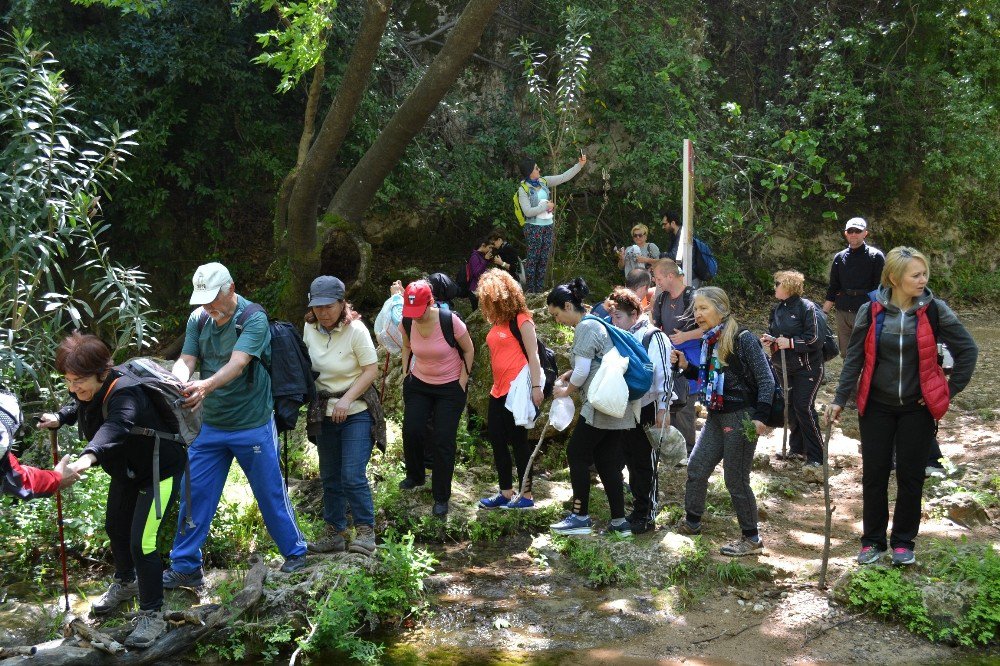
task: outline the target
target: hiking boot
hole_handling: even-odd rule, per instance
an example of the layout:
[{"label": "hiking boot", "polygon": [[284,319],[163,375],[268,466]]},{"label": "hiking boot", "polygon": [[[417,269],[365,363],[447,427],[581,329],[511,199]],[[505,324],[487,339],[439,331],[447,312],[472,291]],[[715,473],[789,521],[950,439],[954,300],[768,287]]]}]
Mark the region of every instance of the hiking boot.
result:
[{"label": "hiking boot", "polygon": [[857,562],[861,565],[867,565],[877,562],[887,551],[874,546],[868,545],[862,547],[857,556]]},{"label": "hiking boot", "polygon": [[628,521],[631,526],[632,535],[637,535],[655,531],[656,527],[655,520],[647,518],[641,518],[635,519],[629,518]]},{"label": "hiking boot", "polygon": [[376,539],[373,526],[367,525],[357,525],[355,528],[356,535],[352,540],[348,549],[350,552],[370,556],[376,551]]},{"label": "hiking boot", "polygon": [[424,482],[419,483],[413,480],[407,477],[400,481],[398,485],[400,490],[413,490],[424,485]]},{"label": "hiking boot", "polygon": [[501,508],[504,509],[529,509],[535,506],[533,499],[530,499],[516,494],[510,501]]},{"label": "hiking boot", "polygon": [[554,524],[550,524],[551,531],[557,534],[566,535],[589,535],[592,531],[592,521],[588,516],[584,517],[571,513],[564,519]]},{"label": "hiking boot", "polygon": [[740,540],[723,546],[720,550],[720,554],[731,557],[739,557],[759,554],[763,552],[763,543],[759,536],[756,541],[744,535]]},{"label": "hiking boot", "polygon": [[702,528],[700,523],[696,524],[690,523],[686,518],[682,518],[674,525],[674,531],[680,534],[695,536],[701,534]]},{"label": "hiking boot", "polygon": [[117,577],[111,584],[108,589],[91,607],[91,612],[95,615],[103,615],[109,613],[118,607],[122,603],[137,597],[138,593],[138,588],[137,579],[125,584]]},{"label": "hiking boot", "polygon": [[136,627],[123,643],[127,647],[143,649],[152,646],[158,638],[166,632],[167,626],[160,611],[141,611],[136,617]]},{"label": "hiking boot", "polygon": [[432,509],[432,514],[434,517],[444,519],[447,515],[449,511],[449,506],[448,502],[435,502]]},{"label": "hiking boot", "polygon": [[292,555],[286,558],[280,569],[281,572],[286,573],[292,573],[298,571],[306,566],[306,556],[304,555]]},{"label": "hiking boot", "polygon": [[323,532],[318,540],[307,543],[307,549],[311,552],[318,553],[341,552],[345,551],[346,547],[346,540],[343,532],[337,530],[331,524],[326,524]]},{"label": "hiking boot", "polygon": [[166,589],[174,589],[181,587],[199,588],[203,586],[204,582],[202,569],[200,567],[194,571],[189,573],[180,572],[171,568],[164,571],[162,577],[163,587]]},{"label": "hiking boot", "polygon": [[632,537],[633,533],[631,523],[627,519],[616,525],[610,521],[604,533],[608,536],[616,535],[619,538],[627,538]]},{"label": "hiking boot", "polygon": [[893,565],[898,566],[911,565],[915,563],[915,552],[911,549],[901,547],[893,548],[892,558],[891,560]]},{"label": "hiking boot", "polygon": [[498,493],[495,497],[479,499],[478,506],[481,508],[488,509],[492,509],[504,507],[510,502],[512,498],[505,497],[502,493]]}]

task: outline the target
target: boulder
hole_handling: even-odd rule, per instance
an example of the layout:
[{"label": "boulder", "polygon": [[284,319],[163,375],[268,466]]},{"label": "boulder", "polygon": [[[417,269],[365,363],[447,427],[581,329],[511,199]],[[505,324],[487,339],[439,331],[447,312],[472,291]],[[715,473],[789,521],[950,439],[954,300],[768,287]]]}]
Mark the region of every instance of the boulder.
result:
[{"label": "boulder", "polygon": [[927,503],[927,509],[931,514],[936,509],[947,518],[953,522],[964,527],[969,528],[979,525],[989,524],[991,520],[990,515],[977,498],[972,494],[964,492],[959,492],[932,500]]},{"label": "boulder", "polygon": [[936,625],[942,627],[949,627],[954,625],[958,619],[962,618],[968,610],[977,593],[977,587],[962,583],[935,582],[921,588],[922,599],[929,618]]}]

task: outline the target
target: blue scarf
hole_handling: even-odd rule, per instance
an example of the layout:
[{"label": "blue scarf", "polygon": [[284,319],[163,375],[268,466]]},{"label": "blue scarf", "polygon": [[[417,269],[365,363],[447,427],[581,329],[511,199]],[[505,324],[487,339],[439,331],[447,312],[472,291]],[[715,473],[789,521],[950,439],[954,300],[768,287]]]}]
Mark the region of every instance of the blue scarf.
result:
[{"label": "blue scarf", "polygon": [[697,392],[704,394],[707,409],[717,411],[722,409],[725,377],[718,355],[718,342],[725,322],[723,322],[704,333],[701,338],[701,346],[697,388]]},{"label": "blue scarf", "polygon": [[524,179],[532,188],[538,189],[542,187],[542,183],[540,178],[538,179]]}]

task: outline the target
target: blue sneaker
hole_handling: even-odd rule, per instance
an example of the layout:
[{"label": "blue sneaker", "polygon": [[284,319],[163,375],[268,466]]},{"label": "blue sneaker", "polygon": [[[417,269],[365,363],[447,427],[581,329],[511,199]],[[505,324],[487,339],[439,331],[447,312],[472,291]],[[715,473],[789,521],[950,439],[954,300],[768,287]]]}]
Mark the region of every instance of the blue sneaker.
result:
[{"label": "blue sneaker", "polygon": [[484,498],[479,500],[478,504],[480,508],[488,509],[503,508],[512,500],[501,493],[491,498]]},{"label": "blue sneaker", "polygon": [[550,528],[554,533],[564,535],[589,535],[592,531],[592,520],[587,516],[582,517],[576,514],[571,513],[561,521],[550,525]]},{"label": "blue sneaker", "polygon": [[625,538],[633,537],[633,535],[630,522],[626,520],[619,525],[609,522],[605,534],[610,537]]},{"label": "blue sneaker", "polygon": [[203,575],[203,571],[200,567],[194,571],[189,573],[179,572],[171,568],[164,571],[162,575],[162,584],[165,589],[175,589],[179,587],[198,588],[202,587],[204,582]]},{"label": "blue sneaker", "polygon": [[507,509],[526,509],[533,508],[535,505],[532,499],[529,499],[522,496],[516,495],[506,504],[500,508]]}]

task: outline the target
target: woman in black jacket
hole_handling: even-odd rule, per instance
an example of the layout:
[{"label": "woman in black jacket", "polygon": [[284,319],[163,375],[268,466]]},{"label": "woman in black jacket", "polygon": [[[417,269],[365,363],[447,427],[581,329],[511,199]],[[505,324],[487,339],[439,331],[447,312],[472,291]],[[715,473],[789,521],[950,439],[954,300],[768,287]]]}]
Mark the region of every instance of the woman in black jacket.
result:
[{"label": "woman in black jacket", "polygon": [[822,448],[818,417],[814,406],[817,393],[823,378],[824,370],[817,307],[803,297],[804,277],[801,272],[785,270],[774,273],[774,295],[778,302],[771,313],[768,333],[761,337],[761,343],[771,354],[771,361],[776,377],[783,379],[782,365],[789,385],[782,388],[789,401],[789,452],[792,457],[805,458],[807,468],[820,468],[822,464]]},{"label": "woman in black jacket", "polygon": [[77,425],[80,435],[89,442],[79,457],[69,468],[78,473],[98,463],[111,477],[107,502],[105,528],[109,537],[115,568],[115,578],[108,590],[92,607],[92,612],[99,615],[109,613],[122,603],[138,595],[140,611],[135,629],[125,642],[128,647],[148,647],[165,631],[166,625],[159,612],[163,602],[162,562],[156,548],[157,534],[165,514],[175,498],[184,467],[186,453],[179,443],[161,439],[159,450],[160,468],[160,498],[169,498],[162,505],[161,517],[157,517],[153,504],[153,460],[154,438],[129,433],[133,425],[166,432],[168,428],[142,386],[131,383],[112,367],[110,350],[98,337],[75,332],[58,345],[55,367],[63,376],[74,401],[55,414],[43,413],[38,426],[55,429],[63,425]]}]

